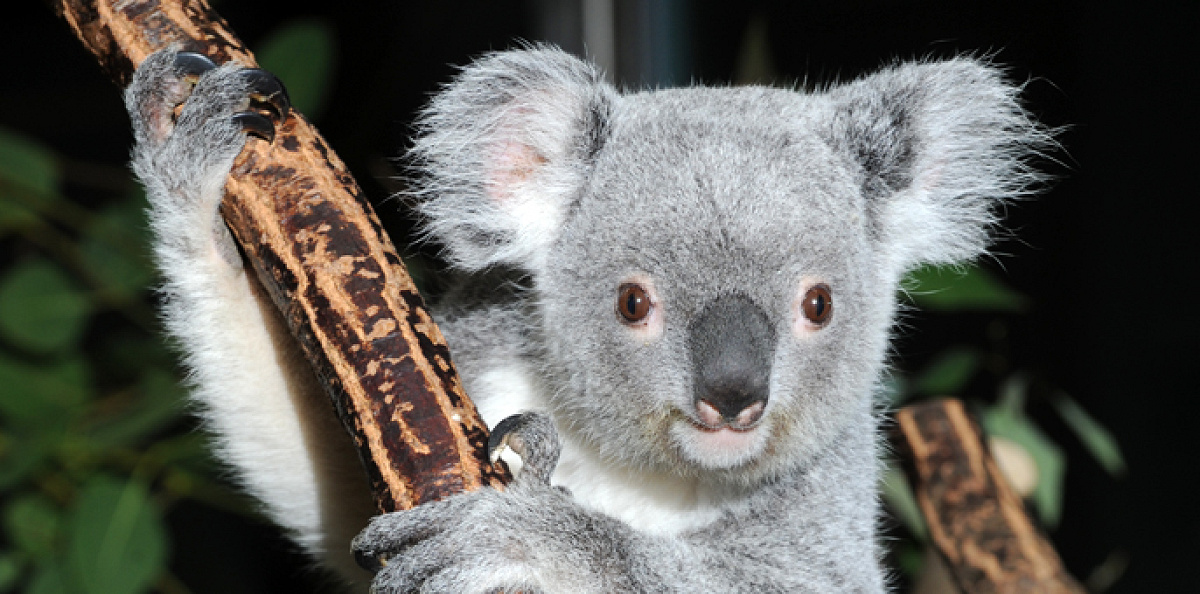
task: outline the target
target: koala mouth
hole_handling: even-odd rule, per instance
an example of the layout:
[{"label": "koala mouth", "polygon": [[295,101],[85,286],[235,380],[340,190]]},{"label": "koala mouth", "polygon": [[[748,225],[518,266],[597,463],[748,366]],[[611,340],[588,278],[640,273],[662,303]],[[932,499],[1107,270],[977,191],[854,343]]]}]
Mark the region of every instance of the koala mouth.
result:
[{"label": "koala mouth", "polygon": [[740,424],[724,420],[710,424],[689,415],[682,415],[687,422],[678,422],[671,432],[673,442],[686,459],[702,467],[712,469],[730,469],[744,465],[753,461],[765,451],[770,431],[760,412],[752,423]]}]

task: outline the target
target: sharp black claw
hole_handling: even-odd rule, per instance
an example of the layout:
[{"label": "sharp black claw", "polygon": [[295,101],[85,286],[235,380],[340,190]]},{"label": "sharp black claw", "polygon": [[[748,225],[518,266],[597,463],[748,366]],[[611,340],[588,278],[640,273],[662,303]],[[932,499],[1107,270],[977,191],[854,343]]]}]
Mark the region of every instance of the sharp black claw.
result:
[{"label": "sharp black claw", "polygon": [[280,80],[268,71],[257,69],[244,69],[240,75],[246,78],[250,89],[250,97],[252,101],[270,111],[276,119],[283,120],[291,109],[290,99],[284,86]]},{"label": "sharp black claw", "polygon": [[557,465],[561,450],[561,444],[556,429],[548,416],[540,413],[528,412],[507,417],[498,423],[489,438],[488,451],[492,463],[497,460],[505,447],[510,448],[523,459],[522,477],[527,474],[544,485],[549,485],[551,477]]},{"label": "sharp black claw", "polygon": [[268,143],[273,142],[275,134],[275,127],[271,119],[257,112],[249,111],[247,112],[240,112],[233,115],[233,120],[240,126],[243,131],[266,140]]},{"label": "sharp black claw", "polygon": [[382,569],[386,564],[383,558],[370,555],[360,551],[354,551],[355,562],[363,569],[372,573],[376,573]]},{"label": "sharp black claw", "polygon": [[175,54],[174,64],[175,68],[186,78],[197,78],[203,73],[216,68],[216,64],[206,56],[197,52],[183,51]]}]

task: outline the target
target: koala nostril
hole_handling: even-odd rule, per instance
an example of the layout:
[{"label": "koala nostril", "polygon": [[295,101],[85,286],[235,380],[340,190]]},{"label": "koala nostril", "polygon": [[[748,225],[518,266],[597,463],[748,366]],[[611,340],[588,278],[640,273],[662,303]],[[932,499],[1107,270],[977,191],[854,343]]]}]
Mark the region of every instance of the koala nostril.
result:
[{"label": "koala nostril", "polygon": [[747,404],[745,400],[734,402],[717,398],[710,399],[697,399],[695,406],[700,422],[707,427],[715,428],[727,425],[734,429],[747,429],[753,426],[762,418],[766,403],[765,399],[756,399]]},{"label": "koala nostril", "polygon": [[765,401],[759,400],[754,402],[740,411],[735,418],[731,420],[731,425],[735,428],[747,428],[752,426],[758,422],[762,417],[765,407]]},{"label": "koala nostril", "polygon": [[696,410],[702,424],[708,427],[715,428],[723,425],[723,419],[721,414],[716,407],[705,400],[698,400],[696,403]]}]

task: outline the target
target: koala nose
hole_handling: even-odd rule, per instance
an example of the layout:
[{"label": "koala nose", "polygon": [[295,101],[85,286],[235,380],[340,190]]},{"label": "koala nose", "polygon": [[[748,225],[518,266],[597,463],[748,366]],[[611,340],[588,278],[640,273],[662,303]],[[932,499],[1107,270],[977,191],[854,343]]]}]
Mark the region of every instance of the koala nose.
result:
[{"label": "koala nose", "polygon": [[729,426],[736,429],[750,428],[760,420],[768,399],[770,369],[775,340],[773,328],[766,314],[750,298],[734,294],[720,297],[710,302],[690,324],[688,336],[694,378],[694,404],[701,423],[710,427]]}]

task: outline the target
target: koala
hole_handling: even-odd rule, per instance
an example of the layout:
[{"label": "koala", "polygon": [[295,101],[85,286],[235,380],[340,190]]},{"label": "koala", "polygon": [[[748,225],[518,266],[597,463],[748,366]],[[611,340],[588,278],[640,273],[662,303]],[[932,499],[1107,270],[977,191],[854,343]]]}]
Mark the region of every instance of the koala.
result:
[{"label": "koala", "polygon": [[[1040,178],[1029,162],[1049,141],[998,68],[973,57],[894,65],[861,79],[812,92],[755,86],[619,92],[591,64],[551,47],[535,46],[484,56],[460,71],[419,117],[410,154],[412,193],[427,239],[444,247],[454,281],[433,309],[467,388],[490,427],[510,418],[526,451],[541,451],[504,491],[484,489],[375,518],[360,463],[279,317],[244,267],[217,213],[225,176],[244,143],[269,140],[270,120],[248,109],[249,97],[283,97],[271,77],[233,65],[214,67],[187,53],[159,52],[142,64],[125,96],[137,137],[132,166],[147,187],[168,330],[186,357],[194,399],[222,457],[266,510],[307,551],[360,587],[372,579],[375,592],[615,591],[880,592],[888,588],[878,536],[881,385],[901,280],[916,265],[963,263],[984,253],[996,228],[998,206],[1034,191]],[[377,572],[374,577],[355,566],[355,556]]]}]

